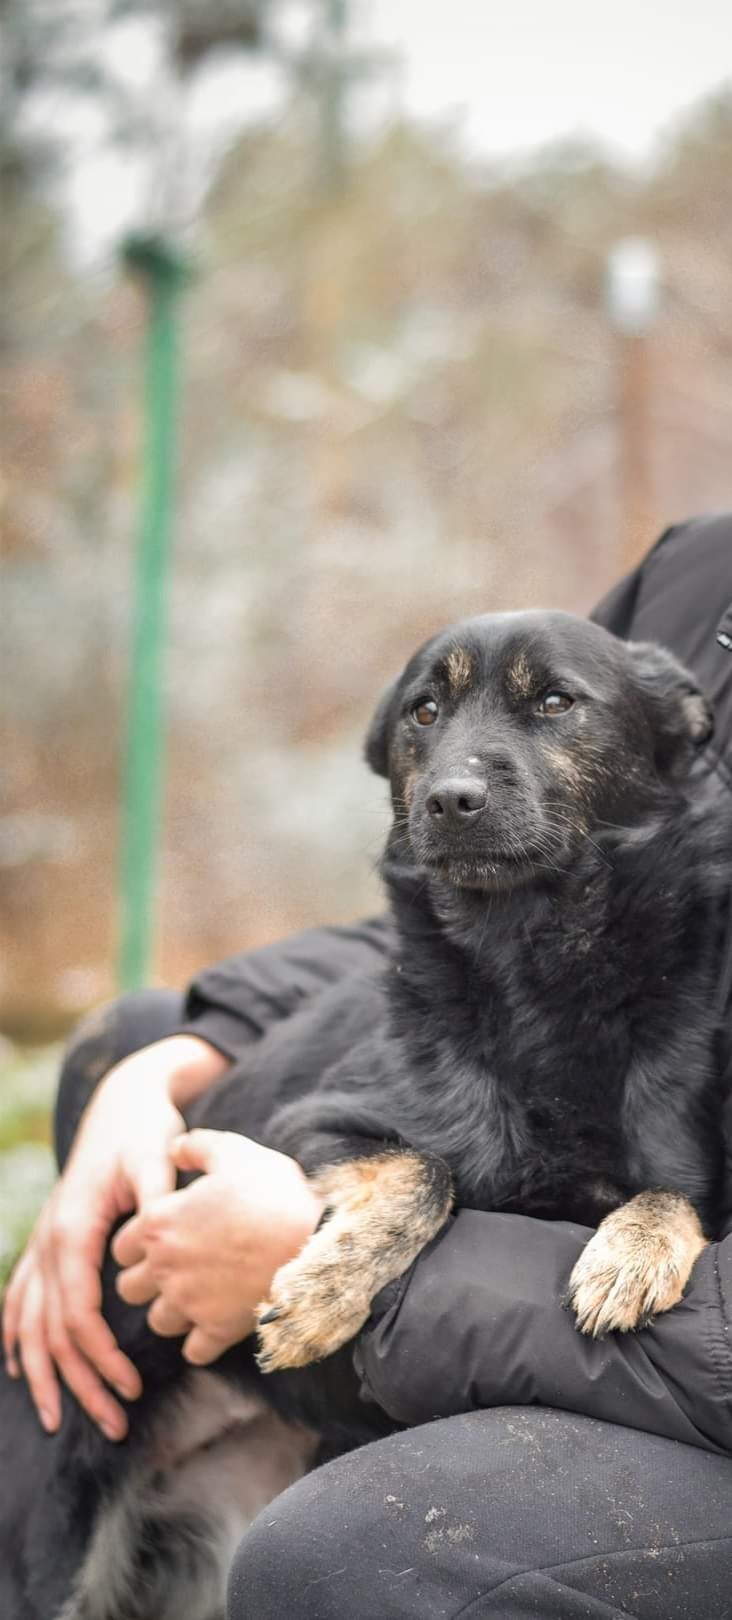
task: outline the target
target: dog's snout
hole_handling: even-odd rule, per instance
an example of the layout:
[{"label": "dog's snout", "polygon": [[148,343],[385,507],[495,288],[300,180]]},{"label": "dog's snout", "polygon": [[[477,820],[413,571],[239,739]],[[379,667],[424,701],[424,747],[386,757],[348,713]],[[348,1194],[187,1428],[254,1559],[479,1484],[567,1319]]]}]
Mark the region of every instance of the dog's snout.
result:
[{"label": "dog's snout", "polygon": [[459,825],[477,818],[487,805],[487,793],[486,784],[477,778],[468,776],[454,776],[439,782],[428,796],[426,803],[428,814],[434,818],[444,817],[447,823]]}]

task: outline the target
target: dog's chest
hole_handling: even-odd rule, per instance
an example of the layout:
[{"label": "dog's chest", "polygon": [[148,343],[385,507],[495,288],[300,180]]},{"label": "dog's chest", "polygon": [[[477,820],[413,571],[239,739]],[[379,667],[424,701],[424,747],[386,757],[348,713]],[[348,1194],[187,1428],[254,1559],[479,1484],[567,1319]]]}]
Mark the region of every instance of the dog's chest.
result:
[{"label": "dog's chest", "polygon": [[491,1031],[488,1039],[477,1038],[462,1070],[459,1087],[444,1089],[448,1107],[443,1114],[442,1142],[455,1174],[460,1201],[476,1207],[514,1209],[529,1213],[588,1219],[588,1184],[603,1188],[602,1199],[607,1205],[608,1186],[620,1193],[626,1182],[627,1151],[622,1122],[628,1051],[621,1029],[607,1029],[605,1039],[583,1042],[562,1026],[550,1033],[547,1028],[531,1030],[529,1017],[513,1035],[509,1027]]},{"label": "dog's chest", "polygon": [[529,950],[521,956],[503,952],[500,974],[467,977],[460,992],[453,984],[449,1018],[441,1031],[433,1024],[431,1046],[422,1048],[417,1108],[419,1141],[448,1159],[456,1179],[459,1201],[475,1207],[512,1209],[564,1218],[589,1219],[587,1187],[603,1188],[589,1203],[606,1207],[619,1200],[627,1184],[627,1151],[623,1131],[624,1090],[634,1051],[626,995],[615,971],[609,975],[581,966],[567,990],[567,957],[558,951],[539,957]]},{"label": "dog's chest", "polygon": [[[431,936],[419,957],[420,977],[406,961],[402,978],[411,982],[411,999],[401,1026],[410,1030],[409,1065],[415,1081],[417,1142],[448,1158],[463,1204],[591,1221],[645,1183],[637,1178],[648,1173],[682,1188],[698,1127],[677,1108],[679,1148],[656,1152],[653,1120],[668,1113],[668,1090],[676,1071],[668,1060],[652,1078],[648,1054],[686,1049],[690,1030],[695,1031],[692,1061],[682,1061],[684,1093],[706,1085],[704,965],[695,927],[681,908],[642,907],[630,885],[612,896],[584,893],[572,907],[536,907],[532,914],[511,913],[487,931],[484,924],[456,950]],[[642,1109],[633,1104],[634,1088],[642,1092]]]}]

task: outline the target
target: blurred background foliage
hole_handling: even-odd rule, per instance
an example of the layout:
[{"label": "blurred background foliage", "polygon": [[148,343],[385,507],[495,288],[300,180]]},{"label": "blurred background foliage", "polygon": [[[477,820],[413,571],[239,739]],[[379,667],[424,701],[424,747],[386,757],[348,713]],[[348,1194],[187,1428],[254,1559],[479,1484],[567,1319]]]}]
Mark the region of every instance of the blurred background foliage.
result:
[{"label": "blurred background foliage", "polygon": [[[374,871],[384,824],[384,791],[361,764],[361,741],[372,703],[409,648],[442,623],[465,613],[543,603],[584,611],[618,575],[627,557],[621,482],[617,336],[609,323],[604,283],[607,254],[618,238],[641,235],[654,243],[662,270],[662,301],[648,347],[648,531],[732,499],[730,353],[732,346],[732,92],[722,91],[687,114],[648,164],[631,167],[578,139],[500,164],[468,155],[451,124],[410,124],[394,105],[394,58],[351,34],[343,0],[302,0],[299,32],[279,34],[277,1],[1,0],[0,178],[4,229],[0,241],[0,487],[4,769],[0,821],[0,1024],[8,1037],[0,1093],[0,1141],[13,1150],[0,1190],[0,1222],[36,1196],[54,1054],[21,1060],[16,1042],[41,1046],[113,989],[120,761],[140,443],[141,293],[110,256],[94,258],[94,220],[73,209],[80,150],[95,143],[128,158],[142,223],[162,217],[195,253],[196,269],[185,300],[185,379],[165,690],[170,729],[158,908],[157,977],[182,984],[200,964],[308,924],[347,918],[381,902]],[[281,88],[273,110],[236,120],[227,104],[207,141],[191,141],[186,112],[212,59],[241,51],[276,64]],[[153,31],[145,72],[120,71],[114,44],[133,23]],[[379,116],[356,116],[365,93],[378,101]]]}]

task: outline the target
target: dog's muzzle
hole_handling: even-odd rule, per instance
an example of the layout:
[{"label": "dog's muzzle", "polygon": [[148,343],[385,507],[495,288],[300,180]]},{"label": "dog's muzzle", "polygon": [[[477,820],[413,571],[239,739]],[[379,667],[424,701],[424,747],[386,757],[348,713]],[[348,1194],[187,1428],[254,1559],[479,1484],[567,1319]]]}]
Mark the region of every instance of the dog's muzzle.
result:
[{"label": "dog's muzzle", "polygon": [[454,775],[439,781],[427,796],[425,808],[436,830],[463,831],[474,825],[486,809],[488,801],[487,784],[476,777]]}]

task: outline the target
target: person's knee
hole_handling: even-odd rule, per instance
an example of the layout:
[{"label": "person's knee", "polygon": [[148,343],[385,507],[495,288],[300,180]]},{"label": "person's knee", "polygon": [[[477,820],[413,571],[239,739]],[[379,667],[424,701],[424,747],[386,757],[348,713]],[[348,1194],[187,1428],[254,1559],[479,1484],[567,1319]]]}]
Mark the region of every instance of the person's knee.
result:
[{"label": "person's knee", "polygon": [[282,1534],[280,1518],[284,1498],[280,1498],[254,1522],[237,1549],[229,1575],[227,1606],[228,1620],[267,1620],[272,1617],[298,1614],[293,1596],[299,1591],[304,1577],[301,1565],[299,1536]]},{"label": "person's knee", "polygon": [[[352,1614],[359,1616],[366,1612],[360,1601],[364,1560],[360,1544],[367,1535],[361,1512],[350,1512],[348,1480],[358,1472],[349,1456],[317,1469],[286,1490],[259,1514],[239,1545],[229,1576],[227,1620],[324,1620],[342,1620],[350,1602]],[[343,1571],[349,1571],[347,1601],[344,1609]]]},{"label": "person's knee", "polygon": [[237,1550],[230,1573],[227,1614],[231,1620],[342,1620],[346,1614],[358,1620],[368,1615],[421,1617],[425,1613],[419,1593],[407,1595],[395,1573],[419,1561],[406,1551],[422,1544],[430,1528],[422,1501],[413,1512],[406,1487],[414,1472],[414,1456],[396,1443],[401,1437],[372,1443],[315,1469],[272,1501],[255,1520]]},{"label": "person's knee", "polygon": [[95,1082],[115,1064],[134,1052],[172,1032],[181,1021],[181,998],[178,992],[162,989],[147,989],[126,993],[84,1016],[72,1032],[66,1044],[61,1071],[68,1069],[82,1070],[87,1081]]}]

